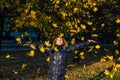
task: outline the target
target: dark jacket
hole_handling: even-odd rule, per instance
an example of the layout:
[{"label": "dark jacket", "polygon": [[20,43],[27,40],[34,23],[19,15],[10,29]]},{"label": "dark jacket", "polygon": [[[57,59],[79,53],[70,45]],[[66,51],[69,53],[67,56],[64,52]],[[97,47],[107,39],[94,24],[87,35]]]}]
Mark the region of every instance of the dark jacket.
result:
[{"label": "dark jacket", "polygon": [[88,42],[83,42],[85,43],[80,43],[70,46],[68,46],[65,50],[61,47],[58,47],[59,51],[57,52],[55,52],[55,51],[51,49],[49,52],[50,56],[50,61],[48,71],[48,80],[65,80],[64,74],[65,76],[66,72],[65,70],[66,62],[66,57],[68,52],[72,50],[83,48],[83,47],[88,45]]}]

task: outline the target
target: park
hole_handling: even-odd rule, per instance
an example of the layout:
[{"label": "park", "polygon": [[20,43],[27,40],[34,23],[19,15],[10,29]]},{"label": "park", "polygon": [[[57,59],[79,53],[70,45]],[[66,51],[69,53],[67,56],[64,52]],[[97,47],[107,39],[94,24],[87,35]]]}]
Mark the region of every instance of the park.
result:
[{"label": "park", "polygon": [[[120,79],[120,0],[2,0],[0,3],[0,80],[49,80],[48,72],[50,64],[52,59],[50,53],[46,51],[52,47],[55,53],[59,52],[59,47],[57,47],[53,44],[56,37],[58,36],[63,39],[63,43],[64,42],[68,48],[72,46],[71,50],[67,53],[65,67],[65,72],[64,76],[65,80],[116,80]],[[88,40],[94,40],[96,43],[90,43],[87,45]],[[64,80],[64,79],[55,79],[53,80]],[[76,48],[77,45],[81,48]],[[79,45],[77,44],[82,43]]]}]

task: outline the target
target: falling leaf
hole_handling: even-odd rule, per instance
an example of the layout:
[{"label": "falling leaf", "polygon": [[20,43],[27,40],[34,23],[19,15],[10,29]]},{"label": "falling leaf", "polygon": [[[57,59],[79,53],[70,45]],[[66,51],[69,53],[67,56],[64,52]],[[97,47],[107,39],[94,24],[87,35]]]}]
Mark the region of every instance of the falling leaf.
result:
[{"label": "falling leaf", "polygon": [[8,53],[5,58],[7,59],[11,58],[11,57]]},{"label": "falling leaf", "polygon": [[54,47],[54,51],[58,52],[59,51],[57,47]]},{"label": "falling leaf", "polygon": [[113,42],[116,47],[118,44],[118,43],[115,39]]},{"label": "falling leaf", "polygon": [[100,49],[101,46],[100,45],[96,45],[95,47],[96,49]]},{"label": "falling leaf", "polygon": [[101,57],[100,62],[106,62],[106,59],[102,58]]},{"label": "falling leaf", "polygon": [[50,57],[47,57],[46,61],[49,62],[50,61]]},{"label": "falling leaf", "polygon": [[48,42],[50,41],[45,41],[45,45],[47,46],[51,46],[52,45]]},{"label": "falling leaf", "polygon": [[78,10],[78,8],[74,8],[73,12],[74,11],[75,14]]},{"label": "falling leaf", "polygon": [[119,54],[119,50],[115,50],[115,54],[118,55]]},{"label": "falling leaf", "polygon": [[18,71],[13,70],[14,74],[17,75],[18,73]]},{"label": "falling leaf", "polygon": [[27,54],[28,56],[33,57],[34,57],[34,50],[32,50],[28,53]]},{"label": "falling leaf", "polygon": [[65,80],[69,79],[69,77],[66,73],[64,77],[67,79]]},{"label": "falling leaf", "polygon": [[53,23],[52,26],[56,28],[57,26],[58,28],[57,24],[58,23]]},{"label": "falling leaf", "polygon": [[107,75],[109,75],[111,73],[107,70],[105,70],[104,74]]},{"label": "falling leaf", "polygon": [[39,74],[41,69],[39,67],[37,70],[38,75]]},{"label": "falling leaf", "polygon": [[81,28],[84,29],[86,29],[86,26],[83,24],[81,24]]},{"label": "falling leaf", "polygon": [[80,52],[80,54],[79,55],[83,56],[84,54],[84,52]]},{"label": "falling leaf", "polygon": [[74,30],[70,30],[71,33],[76,33],[77,31],[73,29]]},{"label": "falling leaf", "polygon": [[101,27],[104,27],[106,25],[103,23],[102,22]]},{"label": "falling leaf", "polygon": [[39,48],[42,53],[46,52],[45,51],[45,48],[42,46]]},{"label": "falling leaf", "polygon": [[95,6],[93,9],[93,12],[97,12],[98,10],[97,6],[96,8]]},{"label": "falling leaf", "polygon": [[93,23],[89,21],[87,23],[88,25],[92,25]]},{"label": "falling leaf", "polygon": [[16,39],[16,40],[18,44],[22,44],[21,38],[19,37],[17,38]]},{"label": "falling leaf", "polygon": [[106,55],[108,56],[106,57],[110,60],[113,60],[113,56]]},{"label": "falling leaf", "polygon": [[71,41],[71,44],[74,45],[75,43],[75,39],[74,37]]},{"label": "falling leaf", "polygon": [[30,47],[33,49],[36,49],[35,45],[31,44],[30,43]]},{"label": "falling leaf", "polygon": [[120,19],[118,17],[116,21],[115,20],[116,23],[120,23]]},{"label": "falling leaf", "polygon": [[22,64],[22,67],[20,68],[24,69],[27,65],[28,64]]},{"label": "falling leaf", "polygon": [[84,41],[85,39],[84,35],[83,37],[82,35],[81,40]]},{"label": "falling leaf", "polygon": [[64,33],[60,33],[59,36],[62,37],[64,36]]},{"label": "falling leaf", "polygon": [[92,37],[98,37],[98,35],[96,34],[92,34]]}]

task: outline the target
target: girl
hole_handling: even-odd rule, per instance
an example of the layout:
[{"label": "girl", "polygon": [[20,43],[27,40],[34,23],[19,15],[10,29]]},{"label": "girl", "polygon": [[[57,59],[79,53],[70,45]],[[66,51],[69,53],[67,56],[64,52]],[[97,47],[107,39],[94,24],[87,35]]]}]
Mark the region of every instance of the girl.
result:
[{"label": "girl", "polygon": [[[48,80],[65,80],[65,77],[64,76],[66,72],[65,70],[66,62],[66,57],[68,52],[72,50],[83,48],[85,46],[89,45],[89,43],[94,42],[96,41],[92,40],[88,40],[87,42],[81,43],[76,44],[72,46],[67,46],[67,43],[64,38],[60,37],[57,37],[53,42],[52,47],[49,51],[50,57],[50,61],[48,71]],[[57,50],[56,51],[53,49],[57,48]]]}]

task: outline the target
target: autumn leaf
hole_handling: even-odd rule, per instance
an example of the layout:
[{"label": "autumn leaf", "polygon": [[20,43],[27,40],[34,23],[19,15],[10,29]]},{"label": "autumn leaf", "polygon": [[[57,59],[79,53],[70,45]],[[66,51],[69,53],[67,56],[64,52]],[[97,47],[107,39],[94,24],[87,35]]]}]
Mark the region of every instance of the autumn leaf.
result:
[{"label": "autumn leaf", "polygon": [[16,40],[18,44],[22,44],[21,38],[19,37],[17,37]]},{"label": "autumn leaf", "polygon": [[96,34],[92,34],[92,37],[98,37],[98,35]]},{"label": "autumn leaf", "polygon": [[47,46],[51,46],[52,45],[48,42],[50,41],[45,41],[45,45]]},{"label": "autumn leaf", "polygon": [[92,25],[93,23],[89,21],[87,23],[88,25]]},{"label": "autumn leaf", "polygon": [[33,57],[34,57],[34,53],[35,55],[34,50],[32,50],[28,53],[27,54],[28,56]]},{"label": "autumn leaf", "polygon": [[28,64],[22,64],[22,67],[20,68],[24,69],[27,65]]},{"label": "autumn leaf", "polygon": [[57,47],[54,47],[54,51],[58,52],[59,51]]},{"label": "autumn leaf", "polygon": [[35,45],[31,44],[30,43],[30,47],[33,49],[36,49]]},{"label": "autumn leaf", "polygon": [[64,76],[66,79],[66,80],[70,78],[69,77],[66,73]]},{"label": "autumn leaf", "polygon": [[75,43],[75,39],[74,37],[71,41],[71,44],[74,45]]},{"label": "autumn leaf", "polygon": [[50,57],[47,57],[46,61],[49,62],[50,61]]},{"label": "autumn leaf", "polygon": [[86,26],[83,24],[80,25],[82,29],[86,29]]},{"label": "autumn leaf", "polygon": [[18,71],[13,70],[14,74],[17,75],[18,73]]},{"label": "autumn leaf", "polygon": [[57,24],[58,23],[53,23],[52,26],[56,28],[57,26],[58,28]]},{"label": "autumn leaf", "polygon": [[43,53],[45,52],[45,48],[42,46],[38,48],[40,49],[39,50]]},{"label": "autumn leaf", "polygon": [[100,61],[101,62],[106,62],[106,59],[105,58],[101,58]]},{"label": "autumn leaf", "polygon": [[7,59],[11,58],[11,57],[8,53],[5,58]]},{"label": "autumn leaf", "polygon": [[97,12],[98,10],[97,6],[96,8],[95,6],[93,9],[93,12]]},{"label": "autumn leaf", "polygon": [[105,70],[104,73],[105,75],[109,75],[111,73],[107,70]]},{"label": "autumn leaf", "polygon": [[95,47],[96,49],[100,49],[101,46],[100,45],[96,45]]},{"label": "autumn leaf", "polygon": [[116,21],[115,20],[116,23],[120,23],[120,19],[118,17]]},{"label": "autumn leaf", "polygon": [[115,54],[118,55],[119,54],[119,50],[115,50]]}]

